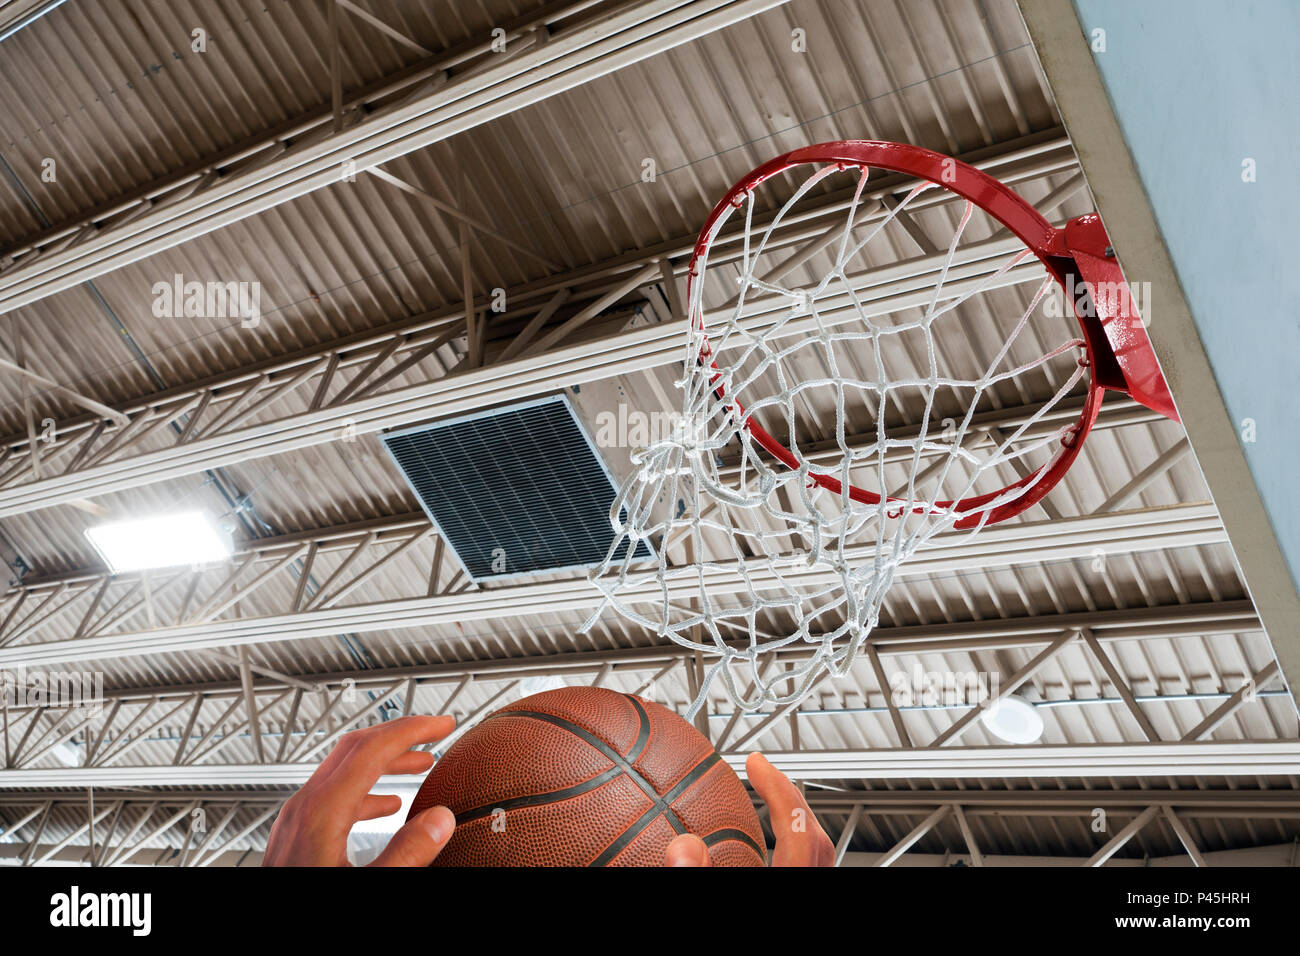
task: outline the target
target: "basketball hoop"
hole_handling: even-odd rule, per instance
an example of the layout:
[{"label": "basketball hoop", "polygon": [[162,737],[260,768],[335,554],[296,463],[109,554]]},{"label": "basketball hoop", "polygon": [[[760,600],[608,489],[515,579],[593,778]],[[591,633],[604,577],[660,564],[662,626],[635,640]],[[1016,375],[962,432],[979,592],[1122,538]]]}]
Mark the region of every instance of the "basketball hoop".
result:
[{"label": "basketball hoop", "polygon": [[[905,144],[843,140],[799,149],[766,163],[734,185],[708,216],[693,252],[688,279],[688,328],[681,421],[670,437],[634,454],[636,474],[621,490],[611,511],[616,540],[592,580],[606,598],[587,626],[607,607],[691,650],[718,656],[689,711],[701,707],[713,678],[722,677],[729,698],[742,710],[797,703],[825,677],[844,677],[874,626],[898,567],[940,533],[968,538],[1030,509],[1059,482],[1078,456],[1108,390],[1121,391],[1172,419],[1178,416],[1099,218],[1082,216],[1058,230],[1005,184],[955,159]],[[1039,308],[1057,286],[1078,324],[1052,345],[1039,340],[1054,329]],[[1015,388],[1035,399],[1011,426],[983,424]],[[1003,341],[984,355],[964,325],[979,316]],[[653,563],[630,558],[641,538],[657,543]],[[1079,414],[1061,425],[1060,406],[1083,392]],[[800,442],[810,420],[826,423],[827,438]],[[775,654],[792,651],[786,670],[769,671]],[[900,237],[923,255],[900,259]],[[940,228],[952,230],[946,243],[929,239]],[[1034,289],[1028,300],[1013,289],[1028,284]]]}]

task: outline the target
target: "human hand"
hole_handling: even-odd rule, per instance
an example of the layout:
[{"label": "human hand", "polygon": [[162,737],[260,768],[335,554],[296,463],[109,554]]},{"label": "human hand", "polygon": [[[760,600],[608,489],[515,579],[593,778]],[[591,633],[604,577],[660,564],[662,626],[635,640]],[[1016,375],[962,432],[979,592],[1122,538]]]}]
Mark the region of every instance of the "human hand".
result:
[{"label": "human hand", "polygon": [[[401,797],[368,793],[383,774],[425,774],[434,763],[433,754],[410,749],[418,744],[437,742],[452,731],[455,721],[451,716],[409,716],[345,734],[301,789],[284,804],[273,826],[262,866],[348,866],[346,851],[348,834],[356,822],[392,815],[401,809]],[[438,806],[427,809],[400,828],[371,866],[428,866],[454,833],[455,817],[447,807]]]},{"label": "human hand", "polygon": [[[749,754],[746,763],[746,770],[749,781],[769,808],[769,816],[776,838],[770,865],[784,867],[814,867],[833,866],[835,858],[834,846],[812,813],[801,792],[759,752]],[[706,845],[700,838],[692,834],[681,834],[671,842],[667,851],[667,866],[709,866],[710,862]]]}]

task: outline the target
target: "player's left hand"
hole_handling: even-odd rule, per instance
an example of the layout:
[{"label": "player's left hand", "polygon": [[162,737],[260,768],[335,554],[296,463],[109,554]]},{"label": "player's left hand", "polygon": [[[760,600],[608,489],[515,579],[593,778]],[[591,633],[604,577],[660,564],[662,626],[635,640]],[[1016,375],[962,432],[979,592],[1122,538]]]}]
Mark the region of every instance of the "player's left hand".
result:
[{"label": "player's left hand", "polygon": [[[356,822],[388,816],[401,810],[400,796],[370,794],[370,790],[383,774],[425,774],[434,763],[433,754],[410,749],[419,744],[436,742],[451,732],[455,722],[451,716],[409,716],[345,734],[301,789],[284,804],[272,829],[262,866],[348,866],[346,851],[348,834]],[[450,839],[456,824],[450,809],[439,805],[426,810],[400,828],[371,866],[428,866]]]},{"label": "player's left hand", "polygon": [[[746,773],[749,781],[768,807],[770,820],[776,836],[776,845],[772,852],[772,866],[830,867],[834,865],[835,851],[833,844],[816,819],[799,789],[761,754],[756,752],[750,754],[746,762]],[[700,838],[692,834],[683,834],[674,839],[667,849],[667,866],[710,866],[707,848]]]}]

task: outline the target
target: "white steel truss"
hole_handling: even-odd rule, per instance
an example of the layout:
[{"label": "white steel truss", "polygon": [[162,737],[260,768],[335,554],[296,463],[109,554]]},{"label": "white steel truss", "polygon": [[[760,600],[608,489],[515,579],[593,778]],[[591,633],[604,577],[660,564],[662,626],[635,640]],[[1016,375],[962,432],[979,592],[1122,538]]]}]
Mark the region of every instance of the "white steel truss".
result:
[{"label": "white steel truss", "polygon": [[[301,783],[340,736],[354,728],[419,710],[454,714],[459,734],[519,691],[521,680],[544,674],[595,686],[615,676],[641,694],[693,693],[694,656],[675,645],[545,655],[291,677],[266,671],[227,683],[123,689],[96,695],[81,687],[85,700],[19,698],[22,685],[6,687],[0,787],[81,786],[156,786]],[[858,752],[799,749],[798,722],[865,711],[808,704],[756,714],[705,712],[703,729],[723,756],[739,767],[748,751],[764,745],[773,730],[790,728],[797,750],[777,753],[778,765],[796,778],[965,776],[964,765],[974,776],[1136,775],[1201,772],[1228,775],[1294,772],[1298,741],[1204,741],[1204,737],[1240,709],[1257,703],[1278,674],[1276,662],[1270,662],[1203,720],[1189,728],[1162,720],[1166,736],[1153,731],[1149,743],[977,748],[954,746],[982,706],[958,704],[915,708],[954,714],[946,729],[926,740],[900,730],[898,748]],[[1014,692],[1065,646],[1085,644],[1100,658],[1103,645],[1125,640],[1250,633],[1258,628],[1246,601],[880,629],[869,638],[877,659],[939,652],[1043,648],[1024,667],[1000,681],[994,700]],[[882,677],[862,695],[883,701],[869,708],[882,718],[900,716],[890,697],[892,682]],[[1110,678],[1119,696],[1099,703],[1143,711],[1118,670]],[[156,755],[160,746],[169,754],[167,764],[142,764],[139,753]],[[792,648],[782,656],[787,663],[809,652]],[[1216,770],[1153,769],[1213,766]],[[835,696],[843,690],[829,684],[824,690]]]},{"label": "white steel truss", "polygon": [[[588,613],[599,605],[600,595],[584,577],[471,590],[423,516],[406,515],[390,521],[257,541],[221,567],[170,569],[156,578],[140,575],[74,575],[12,588],[0,603],[0,668],[62,666],[81,661],[165,652],[231,648],[267,642],[558,613]],[[938,538],[899,571],[900,576],[930,575],[1089,557],[1100,548],[1119,554],[1220,544],[1226,539],[1212,504],[1111,513],[990,528],[972,542],[960,532]],[[348,604],[346,599],[401,554],[428,556],[428,590],[399,600]],[[275,580],[281,580],[282,607],[276,613],[240,617],[239,604]],[[313,594],[306,590],[310,571],[326,554],[334,557],[329,575]],[[788,577],[816,585],[827,571],[789,572]],[[867,546],[858,546],[849,556],[865,556]],[[30,640],[40,634],[58,634],[56,639]]]},{"label": "white steel truss", "polygon": [[[23,803],[0,803],[0,821],[7,836],[30,826],[34,834],[28,843],[0,842],[0,865],[28,866],[67,863],[96,866],[163,865],[194,867],[239,865],[251,856],[259,863],[271,823],[286,795],[228,795],[212,792],[180,795],[111,794],[99,799],[58,797],[38,801],[29,811]],[[42,843],[53,822],[67,815],[84,821],[78,826],[65,826],[66,834]],[[233,849],[251,837],[260,849]]]},{"label": "white steel truss", "polygon": [[[1049,864],[1091,866],[1120,863],[1115,854],[1147,826],[1167,826],[1193,867],[1249,863],[1258,850],[1204,852],[1189,827],[1225,819],[1270,824],[1300,820],[1300,798],[1295,791],[1260,789],[1202,790],[1155,789],[1025,790],[919,790],[811,791],[805,797],[837,846],[836,865],[892,865],[925,834],[935,834],[951,846],[941,860],[925,859],[926,864],[981,866]],[[293,789],[274,789],[234,793],[204,789],[148,793],[126,790],[97,791],[92,795],[0,795],[0,861],[0,865],[151,865],[185,867],[259,865],[272,818]],[[976,835],[1001,822],[1048,819],[1080,842],[1099,846],[1091,857],[1049,857],[996,853]],[[850,849],[855,843],[893,847],[882,854]],[[1100,833],[1091,828],[1102,810],[1108,823]],[[928,825],[920,835],[910,821],[919,818]]]},{"label": "white steel truss", "polygon": [[448,55],[443,65],[430,68],[427,82],[387,108],[379,109],[337,132],[332,125],[292,143],[279,140],[276,148],[247,157],[247,166],[219,176],[212,172],[160,198],[150,195],[105,221],[89,223],[18,255],[0,275],[0,315],[338,181],[344,162],[363,170],[450,137],[753,16],[787,0],[628,0],[591,11],[589,2],[566,5],[591,14],[573,21],[554,12],[515,29],[518,39],[499,55],[479,43]]},{"label": "white steel truss", "polygon": [[[962,748],[958,750],[764,752],[775,766],[793,780],[926,780],[955,778],[1024,779],[1173,776],[1245,777],[1300,774],[1300,740],[1270,740],[1155,744]],[[204,764],[173,766],[136,766],[0,771],[0,787],[83,787],[281,785],[302,785],[317,768],[319,760],[306,763],[254,765],[244,764]],[[746,753],[723,754],[723,759],[743,777]],[[381,783],[400,784],[408,781],[400,777],[382,777]]]}]

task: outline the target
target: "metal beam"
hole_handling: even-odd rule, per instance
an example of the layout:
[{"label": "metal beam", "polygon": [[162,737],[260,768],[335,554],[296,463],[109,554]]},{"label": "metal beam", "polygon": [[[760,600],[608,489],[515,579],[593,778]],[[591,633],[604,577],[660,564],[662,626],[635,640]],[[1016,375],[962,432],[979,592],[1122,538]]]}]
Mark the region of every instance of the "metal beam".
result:
[{"label": "metal beam", "polygon": [[1089,628],[1084,628],[1081,632],[1083,638],[1095,658],[1101,666],[1123,700],[1126,706],[1148,740],[1154,742],[1160,739],[1159,735],[1141,707],[1127,682],[1120,673],[1107,652],[1103,649]]},{"label": "metal beam", "polygon": [[408,36],[377,17],[348,0],[333,0],[337,5],[398,43],[424,55],[432,55],[432,52],[423,47]]},{"label": "metal beam", "polygon": [[[213,173],[223,177],[285,154],[290,143],[324,135],[333,125],[337,113],[352,111],[370,113],[402,96],[413,98],[424,95],[447,79],[447,71],[481,57],[492,48],[492,38],[478,38],[435,57],[425,58],[347,93],[339,110],[330,100],[308,112],[277,123],[216,152],[206,154],[160,178],[115,197],[0,250],[0,258],[25,256],[66,241],[90,229],[100,228],[146,212],[153,204],[178,194]],[[509,44],[537,30],[556,26],[578,15],[591,6],[590,0],[554,0],[520,17],[498,24]]]},{"label": "metal beam", "polygon": [[952,805],[942,805],[915,827],[892,848],[880,857],[874,865],[878,867],[889,867],[913,845],[928,833],[952,811]]},{"label": "metal beam", "polygon": [[425,190],[410,184],[395,175],[377,166],[366,169],[370,175],[426,202],[435,208],[456,220],[471,227],[479,233],[493,238],[514,251],[539,261],[551,272],[561,272],[561,267],[535,251],[511,239],[489,225],[475,218],[456,206],[440,200]]},{"label": "metal beam", "polygon": [[[1300,811],[1300,789],[1266,789],[1074,788],[1027,787],[1016,789],[926,789],[834,790],[810,789],[805,798],[814,812],[850,814],[855,807],[867,814],[924,814],[945,803],[961,807],[965,817],[1017,814],[1027,817],[1050,815],[1091,815],[1095,808],[1135,812],[1153,805],[1173,808],[1180,817],[1203,818],[1212,813],[1228,818],[1268,818],[1276,813],[1281,818],[1296,818]],[[195,801],[204,806],[242,805],[246,808],[279,806],[296,792],[294,785],[255,790],[180,789],[155,792],[132,789],[95,789],[95,802],[133,806],[154,802],[163,807],[187,805]],[[77,816],[84,816],[89,803],[84,792],[48,794],[0,790],[0,810],[21,813],[11,822],[0,821],[0,833],[12,833],[38,817],[49,801]]]},{"label": "metal beam", "polygon": [[122,413],[60,384],[52,379],[29,369],[23,365],[0,356],[0,369],[13,373],[37,385],[90,411],[96,415],[113,421],[120,426],[129,425],[129,419]]},{"label": "metal beam", "polygon": [[1100,849],[1083,865],[1090,867],[1100,867],[1108,860],[1160,812],[1159,806],[1148,806]]},{"label": "metal beam", "polygon": [[[60,665],[83,661],[169,652],[230,648],[257,643],[301,640],[343,633],[358,633],[549,614],[589,612],[599,606],[603,596],[585,579],[568,579],[499,588],[342,607],[335,606],[249,618],[220,619],[148,629],[0,647],[0,669]],[[897,570],[897,577],[925,576],[968,569],[1010,566],[1087,555],[1100,546],[1132,552],[1220,543],[1224,538],[1212,506],[1187,506],[1029,524],[994,526],[972,541],[965,532],[940,536]],[[784,571],[785,582],[811,587],[832,579],[836,572],[823,569]],[[749,579],[758,587],[770,585],[772,572],[757,558]],[[716,569],[705,575],[706,582],[718,579],[720,587],[735,587],[739,576]],[[661,599],[656,582],[650,582],[627,596],[650,601]],[[845,558],[851,562],[870,559],[870,545],[847,548]],[[692,581],[679,581],[669,599],[689,601]]]},{"label": "metal beam", "polygon": [[[794,780],[834,779],[841,780],[922,780],[940,778],[1048,779],[1062,777],[1128,778],[1132,777],[1209,775],[1225,777],[1280,776],[1300,774],[1300,740],[1143,744],[1095,744],[1071,746],[997,747],[921,750],[764,752],[776,767]],[[318,766],[315,762],[255,765],[237,764],[55,768],[0,770],[0,788],[27,789],[42,787],[172,787],[301,785]],[[722,759],[743,777],[746,753],[724,755]],[[382,777],[382,784],[410,783],[408,777]],[[961,802],[968,807],[968,791],[962,791]]]},{"label": "metal beam", "polygon": [[1104,513],[1122,508],[1192,451],[1189,440],[1184,436],[1131,479],[1097,508],[1095,513]]},{"label": "metal beam", "polygon": [[254,743],[254,750],[257,761],[261,763],[265,760],[261,728],[255,694],[253,688],[251,663],[247,646],[238,647],[239,663],[245,711],[248,724]]},{"label": "metal beam", "polygon": [[[889,751],[764,752],[774,765],[792,779],[891,779],[980,778],[1041,779],[1063,777],[1225,776],[1286,775],[1300,773],[1300,740],[1252,741],[1060,746],[949,748]],[[742,776],[745,754],[722,756]]]},{"label": "metal beam", "polygon": [[1171,805],[1165,804],[1160,807],[1164,817],[1174,831],[1180,842],[1197,867],[1204,867],[1206,862],[1190,833]]},{"label": "metal beam", "polygon": [[453,72],[445,87],[380,110],[337,133],[291,146],[274,162],[259,164],[241,174],[218,177],[178,201],[158,203],[123,224],[90,231],[61,250],[21,257],[0,275],[0,315],[336,182],[342,161],[355,161],[360,168],[382,163],[443,140],[759,14],[786,0],[630,0],[550,32],[544,16],[531,33],[535,41],[516,40],[514,53],[498,56],[489,52]]},{"label": "metal beam", "polygon": [[[1015,789],[890,789],[846,791],[812,790],[805,797],[814,812],[847,812],[858,805],[870,812],[924,812],[942,804],[960,805],[965,815],[974,816],[1008,812],[1038,815],[1049,814],[1091,814],[1094,808],[1140,810],[1151,805],[1176,807],[1182,813],[1195,811],[1250,815],[1300,811],[1300,789],[1210,789],[1128,788],[1108,787],[1060,788],[1027,787]],[[101,795],[101,799],[117,799],[120,795]]]},{"label": "metal beam", "polygon": [[1257,691],[1279,674],[1279,665],[1277,659],[1268,663],[1244,683],[1237,691],[1197,725],[1184,735],[1183,740],[1188,741],[1199,740],[1211,733],[1241,707],[1246,702],[1253,699]]},{"label": "metal beam", "polygon": [[[609,665],[613,670],[641,672],[661,668],[645,685],[664,676],[690,653],[675,644],[646,647],[629,647],[605,651],[565,652],[401,667],[321,673],[285,680],[254,681],[256,693],[269,693],[297,688],[300,680],[321,691],[350,680],[358,689],[373,688],[393,680],[415,680],[418,685],[455,683],[469,677],[496,679],[562,674],[587,675]],[[1084,615],[1068,614],[876,629],[868,640],[882,654],[915,654],[959,650],[972,652],[1043,644],[1050,636],[1078,626]],[[1149,639],[1199,639],[1210,634],[1241,634],[1260,630],[1248,602],[1238,601],[1105,611],[1086,614],[1103,642]],[[240,680],[105,690],[104,702],[192,700],[198,694],[209,700],[228,699],[237,703],[243,692]],[[779,661],[793,660],[809,651],[789,648],[777,654]],[[30,708],[9,708],[13,721],[21,718]],[[738,711],[732,716],[736,723],[744,712]]]},{"label": "metal beam", "polygon": [[834,866],[840,866],[856,832],[857,826],[863,813],[862,805],[856,805],[852,810],[835,846]]},{"label": "metal beam", "polygon": [[954,804],[952,808],[954,817],[971,858],[972,866],[979,867],[984,866],[983,856],[969,824],[963,807],[959,804]]},{"label": "metal beam", "polygon": [[899,740],[899,746],[910,749],[913,745],[899,709],[896,704],[890,683],[883,668],[880,658],[880,653],[874,645],[868,644],[865,650],[880,689],[885,698],[885,702],[893,725]]},{"label": "metal beam", "polygon": [[[1284,868],[1294,866],[1294,843],[1263,844],[1207,853],[1207,865],[1226,868],[1263,867]],[[1057,854],[1043,853],[1038,855],[1009,853],[989,854],[983,857],[985,867],[1033,869],[1084,866],[1086,858],[1068,855],[1068,850]],[[1178,868],[1190,865],[1187,857],[1181,853],[1170,856],[1111,858],[1108,867],[1139,868]],[[960,854],[950,850],[943,853],[910,853],[893,865],[922,868],[944,868],[954,866]],[[880,854],[871,852],[855,852],[847,855],[843,865],[849,867],[873,867]]]},{"label": "metal beam", "polygon": [[[847,852],[858,822],[867,817],[923,816],[947,807],[962,833],[971,865],[1014,865],[1014,860],[999,854],[985,856],[974,843],[966,816],[1024,820],[1091,817],[1096,808],[1136,816],[1148,807],[1157,807],[1187,851],[1192,866],[1228,863],[1222,854],[1201,854],[1182,818],[1276,821],[1300,819],[1300,792],[1293,790],[1138,790],[1094,789],[1055,790],[1026,788],[1022,790],[967,790],[813,791],[806,796],[813,811],[824,818],[847,814],[848,821],[838,834],[829,829],[836,842],[836,865],[874,864],[882,855]],[[100,791],[96,796],[116,817],[126,808],[150,807],[155,811],[199,806],[208,812],[225,810],[221,820],[210,827],[193,855],[171,846],[136,849],[132,859],[179,866],[200,865],[239,810],[253,811],[253,821],[239,831],[255,849],[230,853],[250,853],[256,859],[264,842],[263,825],[296,790],[283,788],[267,791],[237,793],[208,790],[190,790],[150,793],[133,790]],[[51,806],[51,811],[78,818],[90,816],[89,801],[78,793],[51,797],[0,792],[0,813],[18,813],[12,822],[0,825],[5,834],[15,834]],[[32,861],[87,862],[92,848],[76,841],[87,828],[83,826],[56,844],[38,844]],[[0,861],[21,861],[34,841],[0,845]],[[937,866],[950,862],[950,855],[910,854],[902,865],[923,862]],[[186,841],[192,838],[191,828],[183,817],[160,838],[171,845],[177,841],[176,827],[184,827]],[[1081,865],[1085,860],[1059,857],[1047,862]],[[1160,865],[1179,865],[1175,857],[1160,858]],[[1140,859],[1115,861],[1111,864],[1142,865]]]},{"label": "metal beam", "polygon": [[10,0],[0,5],[0,40],[5,39],[28,26],[62,4],[65,0]]}]

